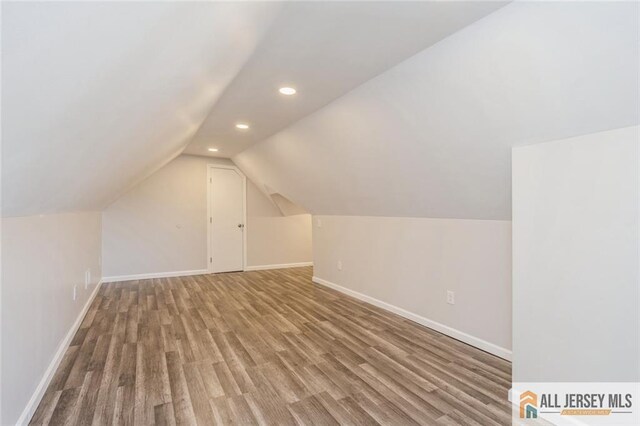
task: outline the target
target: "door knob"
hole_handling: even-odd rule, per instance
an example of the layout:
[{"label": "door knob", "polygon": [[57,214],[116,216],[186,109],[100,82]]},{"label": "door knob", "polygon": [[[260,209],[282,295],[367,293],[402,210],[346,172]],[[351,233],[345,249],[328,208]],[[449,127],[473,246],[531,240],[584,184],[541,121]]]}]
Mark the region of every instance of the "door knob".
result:
[{"label": "door knob", "polygon": [[244,228],[244,224],[238,224],[238,226],[237,224],[238,228]]}]

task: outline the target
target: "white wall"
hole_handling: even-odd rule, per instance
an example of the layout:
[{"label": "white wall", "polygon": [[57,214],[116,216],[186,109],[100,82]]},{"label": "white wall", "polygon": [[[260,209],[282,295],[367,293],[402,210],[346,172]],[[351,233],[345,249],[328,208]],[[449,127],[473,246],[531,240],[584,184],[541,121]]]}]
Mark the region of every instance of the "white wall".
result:
[{"label": "white wall", "polygon": [[[101,245],[101,213],[69,213],[56,215],[2,218],[2,373],[2,416],[0,423],[4,425],[15,424],[39,384],[61,343],[78,317],[101,277],[100,257]],[[85,272],[91,268],[92,284],[85,290]],[[77,299],[72,298],[74,285],[77,285]]]},{"label": "white wall", "polygon": [[640,342],[639,209],[640,127],[631,127],[513,149],[513,305],[514,349],[513,374],[515,382],[613,382],[640,381]]},{"label": "white wall", "polygon": [[[165,166],[110,205],[103,213],[103,242],[104,276],[109,277],[143,274],[207,270],[207,164],[231,164],[231,160],[182,155]],[[309,218],[296,216],[277,217],[264,205],[271,202],[254,186],[248,184],[247,217],[248,266],[257,266],[269,263],[281,264],[311,261],[310,225]]]},{"label": "white wall", "polygon": [[457,218],[509,220],[511,216],[511,148],[516,145],[529,144],[638,124],[640,58],[638,13],[640,5],[636,2],[513,2],[403,62],[287,128],[232,158],[257,185],[266,185],[315,214]]},{"label": "white wall", "polygon": [[192,156],[180,156],[137,185],[105,209],[103,213],[103,242],[104,276],[108,277],[135,274],[201,270],[207,270],[207,196],[206,192],[207,164],[233,164],[227,159],[208,159]]},{"label": "white wall", "polygon": [[[314,216],[313,233],[314,275],[319,278],[400,308],[445,326],[439,329],[460,338],[465,338],[461,333],[469,334],[467,341],[501,356],[508,356],[511,348],[511,222],[505,221],[345,216]],[[446,304],[446,290],[455,291],[455,305]],[[342,261],[343,269],[338,271],[337,261]]]}]

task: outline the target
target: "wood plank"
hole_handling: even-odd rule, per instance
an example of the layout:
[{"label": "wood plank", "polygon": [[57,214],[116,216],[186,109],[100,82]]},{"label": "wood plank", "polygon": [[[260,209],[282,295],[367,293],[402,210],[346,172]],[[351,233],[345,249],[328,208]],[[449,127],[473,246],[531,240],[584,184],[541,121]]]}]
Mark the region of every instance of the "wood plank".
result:
[{"label": "wood plank", "polygon": [[270,425],[318,424],[375,425],[421,424],[472,425],[511,424],[511,407],[507,395],[511,380],[510,363],[393,314],[311,282],[311,267],[144,280],[103,284],[36,411],[30,424],[205,425],[213,424]]}]

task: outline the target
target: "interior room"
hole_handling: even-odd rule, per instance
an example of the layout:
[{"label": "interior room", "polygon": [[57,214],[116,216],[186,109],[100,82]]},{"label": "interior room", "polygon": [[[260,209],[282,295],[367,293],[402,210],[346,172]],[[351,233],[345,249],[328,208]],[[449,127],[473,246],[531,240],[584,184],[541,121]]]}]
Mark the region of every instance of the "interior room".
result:
[{"label": "interior room", "polygon": [[635,1],[287,1],[123,2],[3,1],[1,5],[1,156],[0,425],[214,425],[373,425],[640,424],[640,4]]}]

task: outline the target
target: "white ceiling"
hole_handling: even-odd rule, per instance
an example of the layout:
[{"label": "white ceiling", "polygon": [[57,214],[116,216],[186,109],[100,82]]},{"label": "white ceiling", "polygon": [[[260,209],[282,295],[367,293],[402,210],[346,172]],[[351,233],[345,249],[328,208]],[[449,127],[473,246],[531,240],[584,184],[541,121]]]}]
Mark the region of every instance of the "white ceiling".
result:
[{"label": "white ceiling", "polygon": [[[227,157],[290,124],[403,59],[499,7],[503,3],[409,2],[241,2],[2,2],[2,216],[16,216],[78,210],[100,210],[132,186],[181,153],[197,133],[195,141],[186,152],[208,154],[201,150],[213,143],[221,148],[220,155]],[[294,84],[299,90],[299,95],[286,100],[275,93],[281,83]],[[241,135],[232,126],[238,118],[252,123],[252,129]]]},{"label": "white ceiling", "polygon": [[[2,216],[13,216],[82,210],[99,210],[188,147],[187,152],[201,154],[211,144],[220,148],[219,156],[230,156],[261,187],[279,194],[317,214],[336,214],[503,219],[510,218],[510,148],[514,145],[566,137],[638,123],[638,3],[608,2],[515,2],[508,5],[480,2],[292,2],[284,4],[269,2],[3,2],[2,11]],[[295,85],[300,93],[291,99],[279,96],[276,90],[281,83]],[[237,133],[233,126],[238,119],[253,124],[249,132]]]},{"label": "white ceiling", "polygon": [[314,113],[232,158],[258,186],[277,192],[315,214],[483,219],[511,219],[511,148],[516,145],[547,141],[640,124],[639,80],[640,70],[638,2],[514,2],[469,26],[362,85]]},{"label": "white ceiling", "polygon": [[[286,4],[258,48],[215,105],[185,152],[193,154],[232,157],[252,144],[270,136],[394,65],[504,5],[504,2],[290,2]],[[282,86],[293,86],[299,91],[292,97],[280,95],[277,89]],[[250,131],[240,131],[234,128],[235,122],[251,123]],[[211,153],[206,150],[210,147],[218,148],[219,152]]]},{"label": "white ceiling", "polygon": [[78,210],[99,210],[129,187],[181,152],[200,126],[219,96],[245,63],[280,7],[278,3],[240,2],[2,2],[2,215],[11,216]]}]

